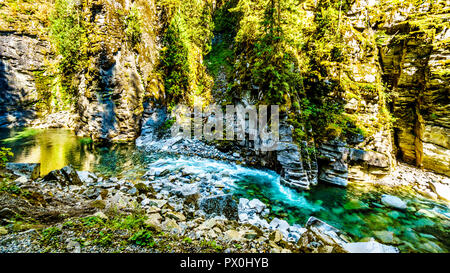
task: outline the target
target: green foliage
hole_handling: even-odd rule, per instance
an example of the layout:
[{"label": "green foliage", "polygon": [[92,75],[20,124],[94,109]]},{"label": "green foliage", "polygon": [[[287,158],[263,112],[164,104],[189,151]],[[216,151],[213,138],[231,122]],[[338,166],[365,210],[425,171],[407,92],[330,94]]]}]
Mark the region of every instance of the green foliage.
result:
[{"label": "green foliage", "polygon": [[38,94],[38,99],[37,106],[40,110],[41,109],[49,111],[52,110],[51,107],[52,93],[54,76],[52,75],[48,75],[45,70],[34,71],[34,75],[36,90]]},{"label": "green foliage", "polygon": [[252,94],[263,102],[275,104],[291,104],[302,91],[302,78],[300,74],[300,63],[295,47],[301,46],[303,42],[301,34],[297,29],[302,28],[303,22],[301,18],[303,14],[299,9],[295,1],[267,0],[250,1],[246,0],[241,0],[232,11],[240,14],[239,30],[236,36],[237,49],[236,53],[242,56],[242,61],[236,62],[235,70],[239,71],[241,80],[232,87],[234,96],[239,96],[249,90],[257,93]]},{"label": "green foliage", "polygon": [[161,130],[166,131],[164,130],[169,130],[175,122],[177,120],[173,119],[168,119],[168,121],[167,119],[161,127]]},{"label": "green foliage", "polygon": [[57,53],[61,55],[62,59],[59,64],[59,68],[61,76],[61,82],[63,93],[66,93],[70,97],[76,96],[76,93],[72,81],[73,76],[83,67],[86,60],[87,31],[81,8],[75,1],[65,0],[56,0],[55,5],[55,10],[50,19],[51,24],[50,28],[51,36],[56,46]]},{"label": "green foliage", "polygon": [[212,240],[213,241],[202,240],[200,244],[202,247],[211,248],[215,251],[218,252],[219,252],[223,250],[223,246],[219,245],[216,241]]},{"label": "green foliage", "polygon": [[161,53],[161,59],[159,71],[163,78],[167,105],[174,105],[181,102],[193,105],[194,97],[200,97],[210,101],[210,90],[212,86],[212,79],[207,75],[205,66],[202,61],[203,57],[209,52],[213,26],[211,15],[212,15],[212,4],[208,1],[202,1],[190,0],[186,1],[176,0],[164,0],[161,3],[167,12],[168,25],[164,33],[163,42],[164,47]]},{"label": "green foliage", "polygon": [[99,217],[95,216],[89,216],[81,219],[83,225],[88,227],[101,226],[105,224],[103,220]]},{"label": "green foliage", "polygon": [[165,74],[164,83],[166,94],[169,101],[175,104],[185,99],[185,94],[187,94],[189,89],[189,77],[190,73],[189,60],[189,39],[187,35],[187,26],[182,14],[178,12],[171,21],[165,34],[163,43],[165,47],[162,52],[162,58],[161,62],[163,73]]},{"label": "green foliage", "polygon": [[13,183],[9,183],[5,181],[1,181],[3,182],[0,182],[0,192],[6,192],[11,194],[20,195],[22,192],[21,188],[20,188],[14,184]]},{"label": "green foliage", "polygon": [[15,155],[11,152],[11,148],[0,147],[0,168],[5,166],[5,164]]},{"label": "green foliage", "polygon": [[88,145],[93,144],[93,142],[92,138],[88,137],[84,137],[85,138],[81,138],[79,141],[81,145]]},{"label": "green foliage", "polygon": [[124,20],[125,28],[125,32],[128,38],[128,39],[133,47],[140,43],[142,35],[141,22],[141,16],[139,10],[135,7],[137,6],[133,6],[128,14],[128,15],[125,16]]},{"label": "green foliage", "polygon": [[225,72],[228,74],[232,72],[232,64],[234,52],[230,47],[230,43],[225,40],[224,41],[220,41],[217,45],[213,46],[211,52],[206,56],[206,60],[207,66],[209,71],[213,77],[217,77],[218,74],[221,69],[225,69]]},{"label": "green foliage", "polygon": [[113,220],[110,224],[111,227],[115,229],[119,229],[136,230],[144,226],[145,217],[143,215],[137,214],[132,214],[125,217],[120,217],[116,219]]},{"label": "green foliage", "polygon": [[53,244],[57,242],[57,236],[61,234],[62,232],[60,228],[55,227],[51,227],[42,231],[41,236],[41,243],[44,245],[49,245]]},{"label": "green foliage", "polygon": [[112,245],[113,241],[112,239],[112,235],[108,233],[102,231],[100,232],[99,233],[99,239],[98,237],[95,241],[94,239],[94,243],[99,245],[105,247]]},{"label": "green foliage", "polygon": [[134,233],[132,237],[130,237],[129,241],[137,245],[147,247],[152,247],[156,244],[155,243],[152,232],[147,230],[142,230],[142,229]]},{"label": "green foliage", "polygon": [[187,238],[186,236],[183,240],[183,242],[190,244],[194,241],[190,238],[188,236]]}]

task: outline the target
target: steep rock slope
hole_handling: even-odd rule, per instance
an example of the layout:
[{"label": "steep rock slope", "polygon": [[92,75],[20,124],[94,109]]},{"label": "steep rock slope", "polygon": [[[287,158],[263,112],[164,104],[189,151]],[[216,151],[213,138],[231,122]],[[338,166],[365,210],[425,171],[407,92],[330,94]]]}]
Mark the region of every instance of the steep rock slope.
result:
[{"label": "steep rock slope", "polygon": [[405,3],[399,7],[389,7],[384,24],[380,27],[380,31],[384,31],[381,41],[381,63],[386,81],[392,92],[392,112],[396,120],[394,128],[398,156],[406,162],[437,171],[446,175],[450,174],[450,159],[449,155],[450,141],[449,111],[450,49],[450,6],[444,1],[426,1],[416,6],[411,3]]},{"label": "steep rock slope", "polygon": [[[71,127],[80,135],[103,141],[131,141],[140,135],[142,117],[154,112],[157,104],[173,107],[177,102],[192,105],[193,101],[241,104],[280,104],[282,112],[282,144],[276,153],[261,154],[257,151],[258,143],[247,142],[236,143],[236,148],[249,150],[248,157],[259,158],[262,163],[281,172],[284,183],[299,189],[307,189],[318,180],[344,186],[349,181],[369,181],[388,174],[395,165],[395,158],[449,175],[449,49],[449,1],[388,1],[384,0],[328,1],[271,1],[267,0],[193,1],[144,0],[22,1],[6,0],[0,4],[0,126],[27,125],[35,118],[63,110],[71,112]],[[73,28],[59,27],[61,22]]]},{"label": "steep rock slope", "polygon": [[45,30],[47,26],[48,18],[47,10],[50,5],[44,1],[35,1],[35,3],[25,3],[17,4],[12,1],[5,1],[0,4],[0,122],[0,127],[13,126],[24,126],[36,118],[36,113],[37,109],[36,104],[41,98],[41,97],[36,87],[35,80],[44,70],[45,61],[52,58],[50,42],[46,39]]}]

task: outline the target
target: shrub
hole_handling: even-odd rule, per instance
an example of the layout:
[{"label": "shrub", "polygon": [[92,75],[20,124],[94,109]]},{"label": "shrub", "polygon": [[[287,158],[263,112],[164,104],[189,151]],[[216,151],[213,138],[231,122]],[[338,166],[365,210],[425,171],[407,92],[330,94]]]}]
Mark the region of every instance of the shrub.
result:
[{"label": "shrub", "polygon": [[11,148],[0,147],[0,167],[4,167],[5,165],[14,155],[11,151]]},{"label": "shrub", "polygon": [[129,240],[131,242],[135,243],[136,245],[143,246],[153,247],[155,245],[155,241],[154,241],[152,232],[150,231],[144,230],[140,230],[134,234],[133,235]]}]

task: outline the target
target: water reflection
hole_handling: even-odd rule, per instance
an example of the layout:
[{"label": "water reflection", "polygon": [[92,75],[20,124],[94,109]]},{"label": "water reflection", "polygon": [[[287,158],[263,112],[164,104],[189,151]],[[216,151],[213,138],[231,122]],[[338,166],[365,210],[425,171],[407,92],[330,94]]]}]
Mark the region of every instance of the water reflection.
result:
[{"label": "water reflection", "polygon": [[10,147],[14,153],[13,162],[24,163],[41,163],[41,174],[44,175],[55,169],[59,169],[70,164],[78,170],[83,170],[100,172],[106,175],[112,175],[119,174],[130,167],[144,162],[133,145],[114,145],[110,147],[97,147],[89,143],[85,143],[70,130],[58,129],[52,129],[38,130],[35,134],[21,138],[16,137],[24,130],[12,129],[0,129],[0,140],[11,139],[6,142],[1,141],[1,146]]}]

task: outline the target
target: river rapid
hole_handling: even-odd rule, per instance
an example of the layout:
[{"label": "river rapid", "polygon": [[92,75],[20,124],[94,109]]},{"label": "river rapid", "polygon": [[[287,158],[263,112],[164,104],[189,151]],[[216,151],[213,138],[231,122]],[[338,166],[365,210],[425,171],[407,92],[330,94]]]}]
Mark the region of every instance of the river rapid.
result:
[{"label": "river rapid", "polygon": [[[228,162],[191,156],[142,151],[132,144],[117,144],[109,146],[97,147],[88,140],[76,137],[72,131],[61,129],[0,129],[1,145],[11,148],[14,155],[13,162],[28,163],[41,163],[41,175],[70,164],[76,169],[93,172],[101,176],[124,178],[131,180],[141,178],[148,170],[153,169],[159,173],[186,172],[193,176],[208,176],[215,184],[220,183],[227,191],[233,193],[237,198],[258,199],[270,207],[270,218],[278,217],[292,224],[304,225],[309,216],[314,216],[345,232],[355,241],[364,241],[372,237],[383,243],[397,246],[401,252],[450,252],[450,209],[448,204],[427,198],[419,195],[408,187],[392,187],[380,185],[358,184],[350,183],[347,189],[321,184],[309,191],[300,193],[280,184],[280,178],[278,174],[270,170],[250,168]],[[407,210],[397,210],[383,205],[380,201],[382,194],[390,194],[398,197],[407,203]]]}]

